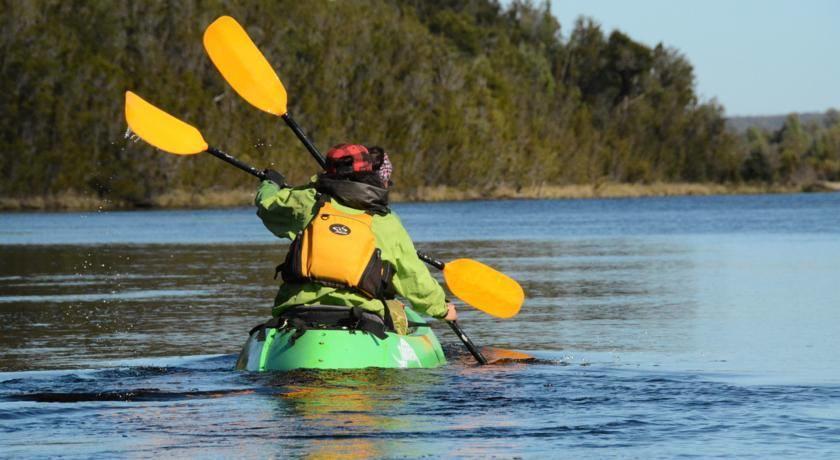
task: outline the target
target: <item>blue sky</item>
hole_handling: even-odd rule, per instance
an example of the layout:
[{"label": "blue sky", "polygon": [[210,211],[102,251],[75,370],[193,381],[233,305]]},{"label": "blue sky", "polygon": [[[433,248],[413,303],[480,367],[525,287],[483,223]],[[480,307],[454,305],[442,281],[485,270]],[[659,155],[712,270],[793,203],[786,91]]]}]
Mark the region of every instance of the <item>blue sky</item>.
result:
[{"label": "blue sky", "polygon": [[608,32],[617,28],[637,40],[652,46],[659,42],[680,50],[694,66],[698,93],[704,100],[715,98],[725,107],[727,115],[764,115],[819,111],[840,107],[840,0],[702,0],[551,0],[552,13],[561,21],[563,39],[568,37],[575,19],[581,15],[591,16]]}]

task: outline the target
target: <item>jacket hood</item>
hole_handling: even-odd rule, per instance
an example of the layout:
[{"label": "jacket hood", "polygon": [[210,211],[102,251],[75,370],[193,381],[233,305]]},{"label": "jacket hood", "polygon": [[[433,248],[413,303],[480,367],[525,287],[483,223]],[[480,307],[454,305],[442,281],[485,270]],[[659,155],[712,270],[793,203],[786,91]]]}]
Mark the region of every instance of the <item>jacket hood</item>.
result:
[{"label": "jacket hood", "polygon": [[350,180],[332,179],[320,175],[317,179],[315,187],[318,192],[329,195],[343,205],[353,208],[371,212],[380,215],[386,215],[391,212],[389,208],[388,189]]}]

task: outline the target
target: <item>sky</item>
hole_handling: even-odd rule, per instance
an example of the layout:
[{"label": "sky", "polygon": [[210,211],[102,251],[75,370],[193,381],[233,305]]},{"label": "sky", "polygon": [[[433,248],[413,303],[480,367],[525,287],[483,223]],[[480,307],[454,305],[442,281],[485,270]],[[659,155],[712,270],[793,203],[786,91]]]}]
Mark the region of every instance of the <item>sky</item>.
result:
[{"label": "sky", "polygon": [[840,0],[551,0],[552,13],[560,20],[563,37],[567,39],[576,18],[581,15],[590,16],[600,23],[606,33],[618,28],[634,39],[651,46],[660,43],[678,49],[694,66],[697,90],[702,100],[715,99],[725,107],[727,116],[748,115],[774,115],[795,112],[823,112],[830,108],[840,109]]}]

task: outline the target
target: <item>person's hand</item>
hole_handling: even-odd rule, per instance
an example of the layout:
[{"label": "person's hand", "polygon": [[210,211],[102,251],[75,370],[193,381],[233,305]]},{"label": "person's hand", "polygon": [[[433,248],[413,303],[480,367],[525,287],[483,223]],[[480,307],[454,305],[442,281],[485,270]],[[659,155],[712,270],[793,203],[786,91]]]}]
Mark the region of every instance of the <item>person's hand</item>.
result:
[{"label": "person's hand", "polygon": [[456,321],[458,316],[457,313],[456,309],[453,303],[452,304],[451,302],[446,304],[447,310],[448,310],[446,315],[443,319],[447,321]]},{"label": "person's hand", "polygon": [[272,169],[267,169],[263,170],[264,180],[269,180],[282,187],[286,185],[285,182],[285,177],[280,173]]}]

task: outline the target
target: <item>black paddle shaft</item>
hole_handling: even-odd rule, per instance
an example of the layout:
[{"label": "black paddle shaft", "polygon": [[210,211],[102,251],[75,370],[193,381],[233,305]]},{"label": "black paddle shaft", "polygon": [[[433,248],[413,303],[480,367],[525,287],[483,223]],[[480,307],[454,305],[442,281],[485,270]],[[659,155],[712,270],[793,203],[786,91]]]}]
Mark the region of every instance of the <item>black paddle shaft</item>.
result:
[{"label": "black paddle shaft", "polygon": [[[489,362],[487,360],[457,323],[457,321],[446,321],[452,329],[474,357],[479,364],[485,365]],[[427,254],[417,251],[417,254],[420,259],[426,263],[442,271],[445,269],[445,263],[439,260],[434,258]]]},{"label": "black paddle shaft", "polygon": [[293,132],[304,145],[309,152],[318,163],[323,170],[326,166],[326,160],[320,152],[308,138],[301,129],[288,112],[281,116],[281,117]]},{"label": "black paddle shaft", "polygon": [[424,262],[442,271],[445,267],[445,263],[439,260],[434,258],[428,254],[417,251],[418,257]]},{"label": "black paddle shaft", "polygon": [[464,332],[457,323],[457,321],[446,321],[464,344],[479,364],[486,365],[488,362],[481,352],[473,343],[470,339]]},{"label": "black paddle shaft", "polygon": [[213,147],[208,147],[206,152],[226,162],[263,180],[265,179],[265,174],[261,171],[243,162],[224,152]]}]

